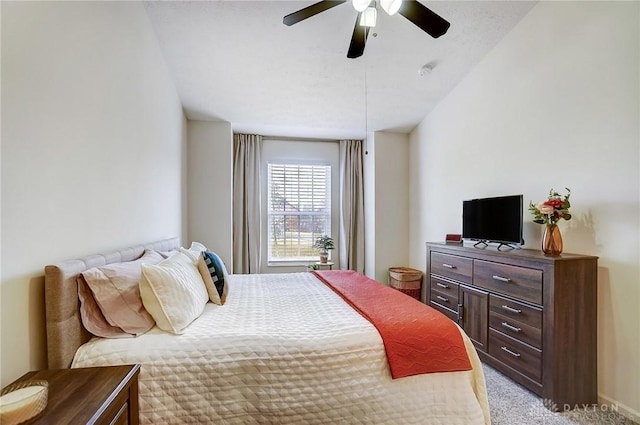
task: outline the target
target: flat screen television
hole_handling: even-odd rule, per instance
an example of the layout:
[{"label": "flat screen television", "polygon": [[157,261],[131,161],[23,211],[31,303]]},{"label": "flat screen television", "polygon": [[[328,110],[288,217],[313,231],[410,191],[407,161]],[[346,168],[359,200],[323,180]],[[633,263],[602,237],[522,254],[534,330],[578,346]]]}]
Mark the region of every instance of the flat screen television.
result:
[{"label": "flat screen television", "polygon": [[467,200],[463,201],[463,214],[462,237],[466,239],[486,243],[490,242],[511,245],[519,245],[524,244],[523,235],[523,195],[510,195],[505,196]]}]

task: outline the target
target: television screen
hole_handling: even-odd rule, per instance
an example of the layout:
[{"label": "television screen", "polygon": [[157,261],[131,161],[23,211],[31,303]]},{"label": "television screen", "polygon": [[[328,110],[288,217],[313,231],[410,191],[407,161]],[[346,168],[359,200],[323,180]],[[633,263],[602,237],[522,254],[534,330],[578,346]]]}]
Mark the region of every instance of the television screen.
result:
[{"label": "television screen", "polygon": [[463,238],[468,239],[489,242],[495,242],[513,244],[523,244],[523,195],[512,195],[508,196],[476,199],[463,201],[463,219],[462,234]]}]

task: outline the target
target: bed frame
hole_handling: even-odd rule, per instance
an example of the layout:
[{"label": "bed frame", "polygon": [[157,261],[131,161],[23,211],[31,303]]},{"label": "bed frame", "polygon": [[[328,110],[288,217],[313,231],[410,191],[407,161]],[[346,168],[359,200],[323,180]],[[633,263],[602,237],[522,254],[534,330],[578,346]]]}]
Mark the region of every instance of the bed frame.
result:
[{"label": "bed frame", "polygon": [[82,258],[45,266],[45,296],[48,369],[65,369],[70,367],[76,351],[80,346],[91,338],[91,334],[84,328],[80,317],[77,284],[77,278],[80,273],[91,268],[118,262],[132,261],[142,256],[145,249],[164,251],[176,250],[179,246],[178,237],[167,239],[126,248],[102,254],[92,255]]}]

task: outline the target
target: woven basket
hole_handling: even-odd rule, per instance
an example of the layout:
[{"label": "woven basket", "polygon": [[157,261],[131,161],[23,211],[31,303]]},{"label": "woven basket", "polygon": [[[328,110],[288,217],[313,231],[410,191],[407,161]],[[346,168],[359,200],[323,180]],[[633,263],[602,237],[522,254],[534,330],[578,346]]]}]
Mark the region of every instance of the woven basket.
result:
[{"label": "woven basket", "polygon": [[416,299],[420,300],[421,294],[422,273],[420,270],[404,267],[393,267],[389,269],[389,283],[391,287],[400,291]]}]

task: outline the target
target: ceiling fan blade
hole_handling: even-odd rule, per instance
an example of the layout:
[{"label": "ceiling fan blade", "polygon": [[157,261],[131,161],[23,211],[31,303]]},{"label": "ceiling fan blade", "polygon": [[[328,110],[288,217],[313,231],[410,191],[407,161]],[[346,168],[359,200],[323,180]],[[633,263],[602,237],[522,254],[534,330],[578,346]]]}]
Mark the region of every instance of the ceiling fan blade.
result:
[{"label": "ceiling fan blade", "polygon": [[430,35],[435,38],[437,38],[445,34],[450,26],[450,23],[420,3],[415,0],[404,0],[398,12],[417,26]]},{"label": "ceiling fan blade", "polygon": [[283,24],[290,26],[315,15],[346,2],[346,0],[336,1],[338,0],[324,0],[304,8],[285,16],[283,19]]},{"label": "ceiling fan blade", "polygon": [[360,12],[357,17],[354,29],[348,50],[347,57],[352,59],[357,58],[363,55],[367,38],[369,31],[369,27],[365,27],[360,25],[359,23],[362,12]]}]

